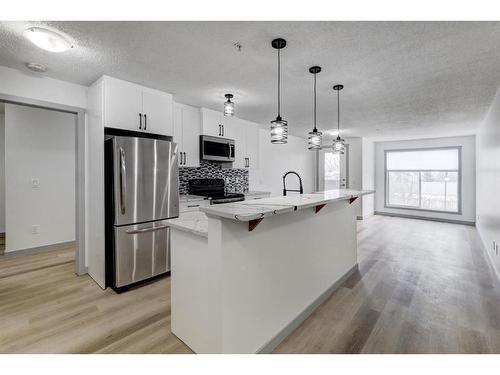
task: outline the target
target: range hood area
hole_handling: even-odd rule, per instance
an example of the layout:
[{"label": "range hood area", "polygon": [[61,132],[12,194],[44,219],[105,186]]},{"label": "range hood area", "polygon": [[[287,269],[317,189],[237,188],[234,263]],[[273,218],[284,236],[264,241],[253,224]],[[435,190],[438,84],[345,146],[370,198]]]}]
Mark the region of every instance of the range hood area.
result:
[{"label": "range hood area", "polygon": [[200,160],[211,161],[226,163],[231,163],[235,161],[235,140],[226,138],[212,136],[206,135],[200,135]]}]

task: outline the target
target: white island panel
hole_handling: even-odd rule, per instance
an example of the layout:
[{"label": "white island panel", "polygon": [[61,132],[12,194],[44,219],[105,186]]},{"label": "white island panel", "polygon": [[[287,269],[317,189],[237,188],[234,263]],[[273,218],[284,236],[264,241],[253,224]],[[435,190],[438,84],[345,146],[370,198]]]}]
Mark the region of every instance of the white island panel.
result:
[{"label": "white island panel", "polygon": [[[323,200],[324,196],[317,200],[311,205],[298,210],[291,206],[283,207],[279,215],[268,215],[252,232],[247,225],[237,220],[212,215],[208,212],[208,238],[172,228],[172,331],[197,353],[246,353],[269,352],[310,314],[320,302],[327,298],[339,284],[357,268],[356,216],[355,208],[343,194],[341,199],[333,198],[328,200],[328,204],[316,213],[315,204]],[[224,205],[214,208],[222,211]],[[274,200],[270,204],[280,204]]]}]

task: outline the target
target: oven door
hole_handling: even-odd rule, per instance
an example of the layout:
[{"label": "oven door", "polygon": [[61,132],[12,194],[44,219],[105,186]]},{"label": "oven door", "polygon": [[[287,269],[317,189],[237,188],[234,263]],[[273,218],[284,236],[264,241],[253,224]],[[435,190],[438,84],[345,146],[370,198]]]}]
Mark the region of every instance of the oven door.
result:
[{"label": "oven door", "polygon": [[235,159],[235,144],[234,140],[230,139],[208,136],[201,135],[200,138],[200,159],[205,160],[227,162],[233,162]]}]

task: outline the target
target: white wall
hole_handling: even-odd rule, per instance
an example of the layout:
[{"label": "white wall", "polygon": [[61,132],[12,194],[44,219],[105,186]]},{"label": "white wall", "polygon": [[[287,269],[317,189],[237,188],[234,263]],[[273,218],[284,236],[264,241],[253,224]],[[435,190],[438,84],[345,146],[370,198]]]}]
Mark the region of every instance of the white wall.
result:
[{"label": "white wall", "polygon": [[[375,210],[379,212],[408,215],[448,220],[462,221],[471,223],[475,222],[475,166],[475,136],[465,136],[463,137],[451,137],[402,141],[380,142],[375,142],[375,186],[376,190],[375,199]],[[388,208],[384,207],[385,188],[384,151],[392,149],[411,149],[420,148],[449,147],[452,146],[462,146],[462,183],[461,187],[462,203],[462,214],[444,213]]]},{"label": "white wall", "polygon": [[2,109],[0,113],[0,233],[5,233],[5,125],[4,120],[5,122],[5,116]]},{"label": "white wall", "polygon": [[[371,139],[363,138],[362,141],[362,190],[375,190],[375,152],[374,143]],[[375,207],[375,198],[374,194],[370,194],[362,197],[362,217],[365,218],[373,215]]]},{"label": "white wall", "polygon": [[[500,277],[500,167],[500,89],[494,99],[485,119],[479,128],[476,139],[477,151],[477,167],[476,171],[477,189],[477,220],[476,225],[487,251],[491,258],[497,273]],[[499,249],[498,253],[493,247],[494,240]]]},{"label": "white wall", "polygon": [[[356,190],[361,190],[362,186],[362,138],[358,137],[351,138],[346,138],[345,142],[348,146],[348,160],[349,182],[349,188]],[[358,217],[362,217],[362,200],[358,199],[353,203],[356,207],[356,214]]]},{"label": "white wall", "polygon": [[[270,133],[268,129],[259,129],[259,149],[260,170],[258,171],[256,181],[252,181],[250,177],[250,189],[255,190],[270,191],[272,195],[282,195],[283,183],[282,176],[289,171],[296,171],[302,177],[304,192],[308,193],[314,191],[314,157],[315,153],[307,150],[307,139],[289,135],[287,144],[271,144],[270,139]],[[287,177],[287,188],[293,189],[298,188],[297,178],[294,176]]]},{"label": "white wall", "polygon": [[[6,252],[66,242],[75,241],[75,115],[29,107],[6,104],[5,108],[6,170]],[[33,189],[31,183],[34,178],[40,181],[39,189]],[[39,234],[32,234],[32,225],[39,225]]]},{"label": "white wall", "polygon": [[39,74],[33,74],[1,66],[0,67],[0,94],[12,95],[31,99],[44,101],[83,108],[86,108],[87,102],[87,87],[60,80],[49,78]]}]

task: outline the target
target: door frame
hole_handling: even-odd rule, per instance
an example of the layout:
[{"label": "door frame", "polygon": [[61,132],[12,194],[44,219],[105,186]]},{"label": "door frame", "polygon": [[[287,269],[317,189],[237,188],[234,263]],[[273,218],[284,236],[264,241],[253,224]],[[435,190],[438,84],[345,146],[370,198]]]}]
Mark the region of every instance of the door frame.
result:
[{"label": "door frame", "polygon": [[[325,146],[324,146],[320,149],[316,149],[315,152],[315,164],[314,168],[315,172],[314,181],[314,189],[317,193],[319,191],[320,183],[320,152],[331,147]],[[349,144],[345,143],[345,158],[346,170],[345,174],[346,178],[346,189],[349,189],[349,168],[350,170],[349,161]]]},{"label": "door frame", "polygon": [[87,274],[87,268],[85,264],[85,240],[86,228],[85,224],[86,212],[85,185],[85,175],[86,163],[85,159],[86,155],[85,151],[86,129],[85,123],[86,109],[84,108],[65,105],[41,100],[22,97],[0,93],[0,102],[62,112],[74,114],[76,123],[75,134],[75,274],[80,275]]}]

